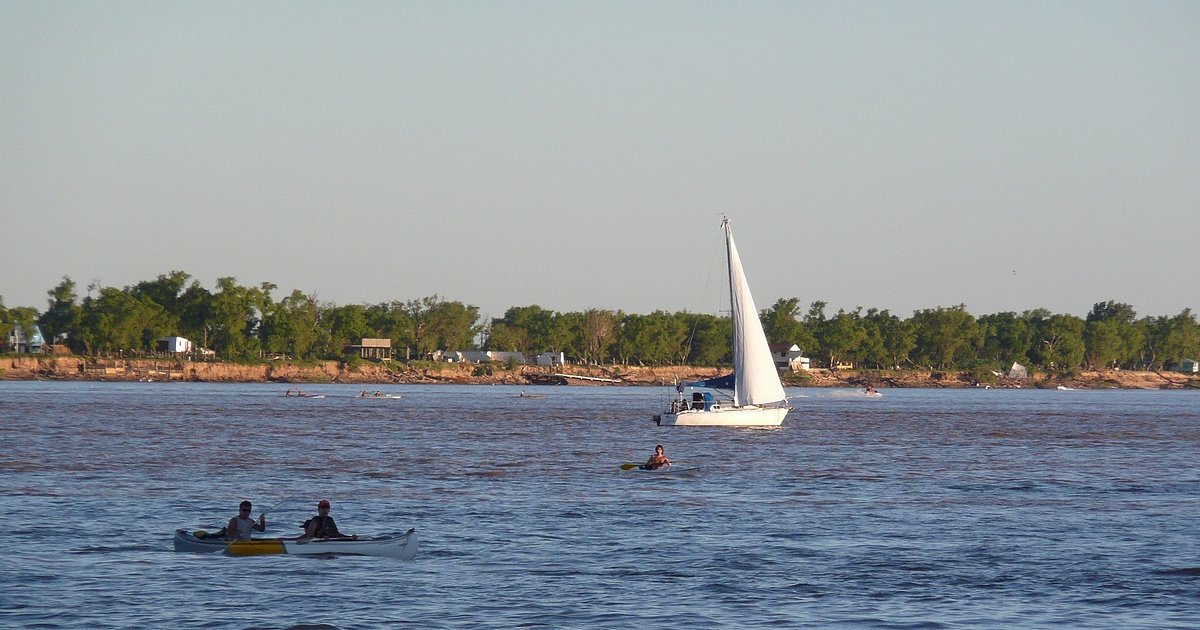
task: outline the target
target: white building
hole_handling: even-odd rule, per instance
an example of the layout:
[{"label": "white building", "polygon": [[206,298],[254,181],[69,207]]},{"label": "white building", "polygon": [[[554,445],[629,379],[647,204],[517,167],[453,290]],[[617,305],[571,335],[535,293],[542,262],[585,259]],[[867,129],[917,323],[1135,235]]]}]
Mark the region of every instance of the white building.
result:
[{"label": "white building", "polygon": [[158,340],[157,347],[158,351],[177,354],[187,354],[192,352],[194,348],[193,343],[188,339],[181,337],[174,336],[163,338]]},{"label": "white building", "polygon": [[536,365],[543,366],[561,366],[565,364],[564,352],[544,352],[537,355],[535,359]]},{"label": "white building", "polygon": [[519,352],[485,351],[443,351],[441,360],[456,362],[487,363],[504,363],[511,360],[518,364],[523,364],[527,363],[525,356]]},{"label": "white building", "polygon": [[793,372],[802,371],[807,371],[811,369],[810,358],[802,356],[802,352],[797,344],[784,344],[772,344],[770,348],[775,365],[780,370],[789,370]]}]

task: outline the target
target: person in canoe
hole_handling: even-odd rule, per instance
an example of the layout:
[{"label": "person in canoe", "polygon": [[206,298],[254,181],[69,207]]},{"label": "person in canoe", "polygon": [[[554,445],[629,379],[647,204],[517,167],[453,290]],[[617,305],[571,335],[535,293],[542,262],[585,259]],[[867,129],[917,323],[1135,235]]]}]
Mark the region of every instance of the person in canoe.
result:
[{"label": "person in canoe", "polygon": [[664,447],[660,444],[655,446],[655,452],[641,468],[645,470],[655,470],[664,466],[670,467],[671,463],[669,459],[665,454]]},{"label": "person in canoe", "polygon": [[358,535],[348,536],[340,533],[333,518],[329,514],[331,503],[323,498],[318,504],[318,515],[311,518],[304,523],[305,532],[302,538],[307,539],[317,538],[326,539],[334,538],[356,540]]},{"label": "person in canoe", "polygon": [[225,531],[225,539],[230,540],[248,540],[252,538],[252,531],[256,530],[265,533],[265,514],[261,514],[257,521],[251,518],[252,503],[246,500],[241,502],[238,515],[230,519]]}]

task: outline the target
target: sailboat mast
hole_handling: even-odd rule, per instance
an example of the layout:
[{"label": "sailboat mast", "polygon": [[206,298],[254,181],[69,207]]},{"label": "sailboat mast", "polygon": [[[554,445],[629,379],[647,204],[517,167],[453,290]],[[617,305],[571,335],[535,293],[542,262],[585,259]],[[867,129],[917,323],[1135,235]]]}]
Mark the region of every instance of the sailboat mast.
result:
[{"label": "sailboat mast", "polygon": [[[728,218],[723,215],[722,225],[725,235],[727,254],[727,270],[729,280],[730,306],[732,337],[732,347],[735,353],[734,361],[735,373],[737,360],[736,353],[739,346],[737,318],[734,289],[734,272],[732,264],[732,236]],[[735,377],[733,384],[733,400],[737,402],[737,382]]]}]

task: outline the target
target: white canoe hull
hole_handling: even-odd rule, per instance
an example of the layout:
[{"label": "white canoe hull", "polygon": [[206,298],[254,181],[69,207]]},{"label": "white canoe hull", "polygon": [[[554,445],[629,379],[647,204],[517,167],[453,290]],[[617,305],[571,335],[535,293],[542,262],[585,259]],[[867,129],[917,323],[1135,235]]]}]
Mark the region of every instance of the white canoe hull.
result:
[{"label": "white canoe hull", "polygon": [[689,475],[698,472],[702,468],[698,466],[685,466],[674,465],[670,466],[665,466],[655,469],[636,468],[632,471],[649,475]]},{"label": "white canoe hull", "polygon": [[766,408],[760,407],[740,407],[738,408],[716,408],[709,410],[684,410],[677,413],[664,413],[655,417],[655,422],[661,426],[722,426],[745,427],[779,427],[791,407]]},{"label": "white canoe hull", "polygon": [[414,530],[410,530],[405,535],[396,538],[388,537],[375,539],[341,540],[324,540],[316,539],[305,541],[283,541],[286,555],[323,555],[327,554],[380,556],[403,560],[411,560],[416,556],[418,549],[417,537]]}]

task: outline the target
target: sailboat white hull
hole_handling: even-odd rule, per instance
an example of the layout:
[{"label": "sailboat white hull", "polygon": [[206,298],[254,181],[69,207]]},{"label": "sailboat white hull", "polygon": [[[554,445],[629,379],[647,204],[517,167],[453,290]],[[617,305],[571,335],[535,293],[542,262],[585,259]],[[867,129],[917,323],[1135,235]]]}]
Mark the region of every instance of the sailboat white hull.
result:
[{"label": "sailboat white hull", "polygon": [[722,426],[745,427],[779,427],[791,407],[766,408],[762,407],[741,407],[739,408],[717,408],[709,410],[686,410],[675,413],[664,413],[655,417],[655,422],[661,426]]}]

